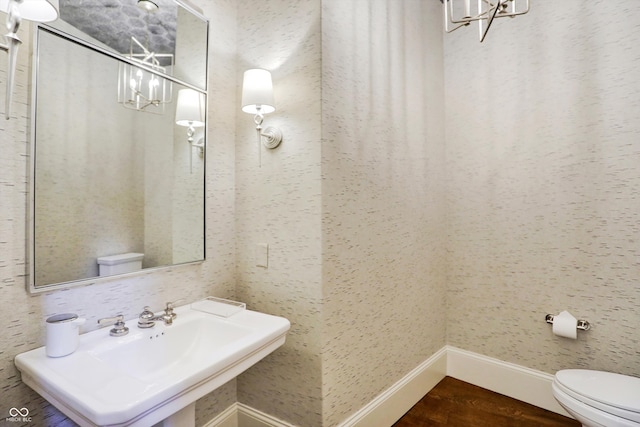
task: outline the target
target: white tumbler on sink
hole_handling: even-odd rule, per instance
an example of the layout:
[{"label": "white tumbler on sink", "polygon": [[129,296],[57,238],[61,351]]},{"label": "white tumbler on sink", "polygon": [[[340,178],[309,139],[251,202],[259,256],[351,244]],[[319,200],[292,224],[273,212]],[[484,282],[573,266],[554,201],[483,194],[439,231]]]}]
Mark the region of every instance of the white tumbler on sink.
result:
[{"label": "white tumbler on sink", "polygon": [[79,327],[86,322],[84,318],[78,318],[77,314],[67,313],[54,315],[46,319],[46,342],[45,347],[47,356],[52,357],[60,357],[68,355],[74,352],[77,348],[79,344]]}]

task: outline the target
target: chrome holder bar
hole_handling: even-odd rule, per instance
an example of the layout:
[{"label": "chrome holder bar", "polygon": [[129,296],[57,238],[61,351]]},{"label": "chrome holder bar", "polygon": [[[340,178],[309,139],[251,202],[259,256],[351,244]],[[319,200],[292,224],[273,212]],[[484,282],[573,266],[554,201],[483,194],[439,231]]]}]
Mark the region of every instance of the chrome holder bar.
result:
[{"label": "chrome holder bar", "polygon": [[[591,326],[589,322],[585,320],[578,320],[577,323],[577,329],[580,330],[587,331],[591,329]],[[554,315],[550,314],[546,314],[545,319],[546,323],[553,324],[554,320]]]}]

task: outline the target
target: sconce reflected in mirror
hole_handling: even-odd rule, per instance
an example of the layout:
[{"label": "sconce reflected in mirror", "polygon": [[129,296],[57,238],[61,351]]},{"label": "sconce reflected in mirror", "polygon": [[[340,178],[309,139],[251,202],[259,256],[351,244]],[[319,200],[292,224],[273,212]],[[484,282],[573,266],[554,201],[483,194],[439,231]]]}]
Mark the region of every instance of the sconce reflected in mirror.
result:
[{"label": "sconce reflected in mirror", "polygon": [[195,128],[205,126],[205,100],[203,94],[192,89],[180,89],[178,93],[176,112],[176,116],[175,120],[177,125],[187,127],[187,140],[190,145],[198,148],[200,157],[204,156],[204,145],[203,138],[194,143]]},{"label": "sconce reflected in mirror", "polygon": [[266,148],[273,149],[279,146],[282,141],[282,133],[279,129],[272,127],[268,127],[263,132],[262,127],[264,115],[275,111],[275,106],[273,92],[273,87],[271,73],[263,69],[251,69],[244,72],[242,92],[242,111],[250,114],[254,114],[254,120],[258,137],[258,142],[263,144]]},{"label": "sconce reflected in mirror", "polygon": [[12,96],[15,74],[17,55],[19,46],[22,42],[17,35],[22,19],[29,20],[36,22],[48,22],[56,20],[59,15],[59,0],[0,0],[0,11],[7,13],[6,25],[8,32],[5,36],[6,44],[0,44],[0,50],[6,51],[8,55],[8,63],[6,88],[5,111],[5,118],[8,120],[10,116]]}]

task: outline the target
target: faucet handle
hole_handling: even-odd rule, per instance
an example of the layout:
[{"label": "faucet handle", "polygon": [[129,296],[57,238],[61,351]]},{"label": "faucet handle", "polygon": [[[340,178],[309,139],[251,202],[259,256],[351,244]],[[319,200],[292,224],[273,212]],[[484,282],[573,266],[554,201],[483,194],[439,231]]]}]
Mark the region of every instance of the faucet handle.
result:
[{"label": "faucet handle", "polygon": [[99,325],[109,325],[113,324],[114,326],[110,331],[110,335],[117,337],[126,335],[129,331],[128,327],[125,326],[124,319],[124,315],[120,314],[114,317],[104,318],[97,320]]},{"label": "faucet handle", "polygon": [[154,319],[155,315],[151,310],[150,306],[145,306],[142,313],[140,313],[138,323],[138,327],[141,328],[145,329],[153,327],[155,324]]},{"label": "faucet handle", "polygon": [[173,312],[174,307],[175,309],[175,304],[179,303],[184,301],[184,299],[180,299],[175,301],[166,303],[165,311],[165,315],[171,317],[171,321],[177,317],[177,314]]},{"label": "faucet handle", "polygon": [[143,308],[143,312],[138,316],[141,318],[150,318],[154,317],[154,313],[151,311],[151,307],[150,306],[146,306]]},{"label": "faucet handle", "polygon": [[166,305],[166,310],[171,310],[174,308],[177,303],[180,303],[184,301],[184,299],[178,299],[178,300],[171,302],[167,302]]}]

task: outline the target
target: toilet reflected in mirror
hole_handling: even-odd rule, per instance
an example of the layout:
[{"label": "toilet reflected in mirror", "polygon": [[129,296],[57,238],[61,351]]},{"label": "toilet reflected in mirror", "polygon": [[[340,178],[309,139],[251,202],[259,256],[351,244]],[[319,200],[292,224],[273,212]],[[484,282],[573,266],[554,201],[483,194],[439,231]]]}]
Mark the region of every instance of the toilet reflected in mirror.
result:
[{"label": "toilet reflected in mirror", "polygon": [[99,266],[99,276],[109,276],[117,274],[123,274],[138,271],[142,269],[142,262],[145,254],[140,253],[126,253],[124,254],[120,254],[102,257],[97,258],[97,262]]}]

